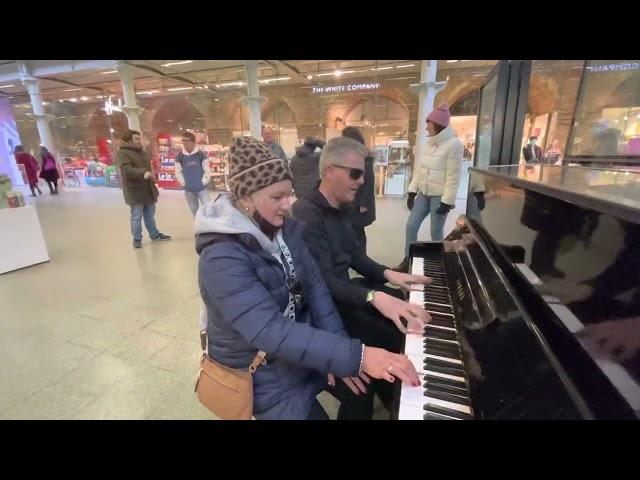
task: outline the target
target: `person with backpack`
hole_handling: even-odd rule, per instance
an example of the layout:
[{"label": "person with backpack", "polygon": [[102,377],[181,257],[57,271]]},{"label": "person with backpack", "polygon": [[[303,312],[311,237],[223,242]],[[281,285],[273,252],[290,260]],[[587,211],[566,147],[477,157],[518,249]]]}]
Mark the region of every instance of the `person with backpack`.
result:
[{"label": "person with backpack", "polygon": [[175,164],[176,176],[177,181],[184,187],[185,195],[188,205],[194,217],[200,206],[204,204],[209,200],[209,196],[207,187],[211,177],[211,173],[209,165],[209,161],[205,152],[201,151],[196,144],[196,139],[193,133],[186,131],[182,133],[182,151],[178,153]]}]

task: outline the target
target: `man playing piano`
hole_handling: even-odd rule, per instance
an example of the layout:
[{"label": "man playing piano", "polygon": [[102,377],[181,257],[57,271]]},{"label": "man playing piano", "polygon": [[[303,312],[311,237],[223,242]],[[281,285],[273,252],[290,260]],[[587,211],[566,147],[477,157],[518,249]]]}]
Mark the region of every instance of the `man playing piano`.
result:
[{"label": "man playing piano", "polygon": [[[354,200],[357,191],[364,181],[365,157],[369,154],[364,145],[348,137],[337,137],[330,140],[324,148],[320,158],[320,184],[308,198],[298,199],[292,207],[293,216],[307,224],[303,235],[305,243],[317,262],[349,334],[360,339],[366,344],[400,353],[405,333],[410,332],[421,333],[430,316],[422,306],[403,301],[401,290],[385,287],[387,282],[409,291],[412,285],[430,284],[431,279],[424,276],[396,272],[372,260],[359,247],[351,223],[347,206]],[[388,409],[392,391],[385,388],[384,383],[375,381],[375,386],[386,391],[380,396]],[[349,279],[349,267],[361,274],[364,278]],[[372,410],[373,397],[369,396]]]}]

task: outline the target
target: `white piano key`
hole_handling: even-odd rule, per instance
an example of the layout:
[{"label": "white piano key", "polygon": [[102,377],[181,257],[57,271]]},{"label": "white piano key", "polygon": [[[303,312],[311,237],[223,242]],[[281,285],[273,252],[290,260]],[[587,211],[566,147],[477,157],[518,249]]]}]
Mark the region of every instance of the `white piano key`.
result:
[{"label": "white piano key", "polygon": [[441,342],[448,344],[452,344],[459,345],[459,342],[455,340],[442,339],[440,338],[430,336],[428,331],[425,331],[424,338],[426,338],[430,340]]},{"label": "white piano key", "polygon": [[457,404],[455,403],[426,396],[423,396],[423,401],[424,405],[429,404],[452,410],[455,410],[467,414],[471,415],[471,410],[469,406]]},{"label": "white piano key", "polygon": [[428,300],[424,302],[427,305],[431,305],[447,307],[451,308],[452,307],[451,304],[440,303],[434,302]]},{"label": "white piano key", "polygon": [[424,307],[424,293],[421,291],[411,291],[409,295],[409,303],[417,305]]},{"label": "white piano key", "polygon": [[424,259],[422,258],[417,257],[413,259],[413,260],[411,268],[411,273],[415,275],[423,275],[424,273]]},{"label": "white piano key", "polygon": [[414,334],[407,334],[405,340],[405,347],[404,354],[414,354],[418,355],[423,354],[424,346],[424,338],[422,335]]},{"label": "white piano key", "polygon": [[466,384],[465,378],[461,377],[427,370],[424,366],[423,366],[420,373],[422,373],[430,375],[436,377],[444,378],[456,381],[461,383]]},{"label": "white piano key", "polygon": [[421,380],[421,384],[415,387],[408,384],[403,383],[401,390],[401,396],[402,404],[410,405],[415,406],[419,406],[421,409],[425,403],[424,390],[422,383],[423,376],[420,376]]},{"label": "white piano key", "polygon": [[424,365],[425,355],[421,353],[417,354],[413,354],[405,353],[413,365],[419,375],[423,375],[426,373]]},{"label": "white piano key", "polygon": [[398,420],[422,420],[425,413],[422,406],[409,405],[401,403],[399,409]]},{"label": "white piano key", "polygon": [[444,361],[448,362],[453,364],[462,365],[462,361],[461,360],[444,357],[427,353],[426,352],[425,357],[428,358]]}]

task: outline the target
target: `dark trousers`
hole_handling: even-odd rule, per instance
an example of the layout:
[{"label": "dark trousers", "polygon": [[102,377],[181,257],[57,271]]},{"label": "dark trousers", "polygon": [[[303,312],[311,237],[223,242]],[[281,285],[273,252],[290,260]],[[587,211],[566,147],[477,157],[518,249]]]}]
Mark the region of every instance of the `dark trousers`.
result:
[{"label": "dark trousers", "polygon": [[306,420],[329,420],[328,416],[318,401],[316,400],[312,405],[311,409],[308,416],[307,416]]},{"label": "dark trousers", "polygon": [[[399,331],[393,322],[382,315],[373,306],[369,305],[358,308],[337,304],[338,309],[349,335],[360,340],[367,346],[382,348],[395,353],[400,353],[402,349],[404,338],[403,334]],[[345,400],[343,401],[335,395],[342,402],[341,409],[345,409],[345,416],[367,415],[371,416],[373,409],[373,393],[377,393],[387,409],[391,409],[393,398],[393,384],[383,380],[372,380],[367,396],[355,396],[344,383],[340,382],[348,392],[341,392]],[[398,298],[405,298],[400,290],[373,283],[363,278],[355,278],[350,281],[376,291],[381,291]]]},{"label": "dark trousers", "polygon": [[[344,382],[340,379],[336,377],[336,385],[332,387],[327,385],[326,391],[340,401],[340,406],[337,418],[339,420],[370,420],[372,416],[373,412],[374,397],[375,389],[363,382],[367,387],[367,393],[354,394]],[[319,402],[315,401],[306,420],[328,420],[329,418]]]}]

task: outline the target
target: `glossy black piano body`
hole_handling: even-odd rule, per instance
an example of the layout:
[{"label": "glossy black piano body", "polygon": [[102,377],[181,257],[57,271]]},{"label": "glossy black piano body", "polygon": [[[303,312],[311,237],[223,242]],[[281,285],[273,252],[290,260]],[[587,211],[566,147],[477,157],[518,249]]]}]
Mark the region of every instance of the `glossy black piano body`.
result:
[{"label": "glossy black piano body", "polygon": [[[501,173],[476,171],[483,178],[487,201],[480,218],[462,218],[443,242],[417,242],[411,246],[409,259],[442,258],[460,339],[474,419],[637,419],[640,401],[640,354],[621,364],[596,358],[577,333],[585,326],[595,323],[640,316],[640,213],[633,208],[617,208],[613,202],[605,203],[541,183],[530,182]],[[397,418],[402,404],[402,387],[398,387]]]}]

